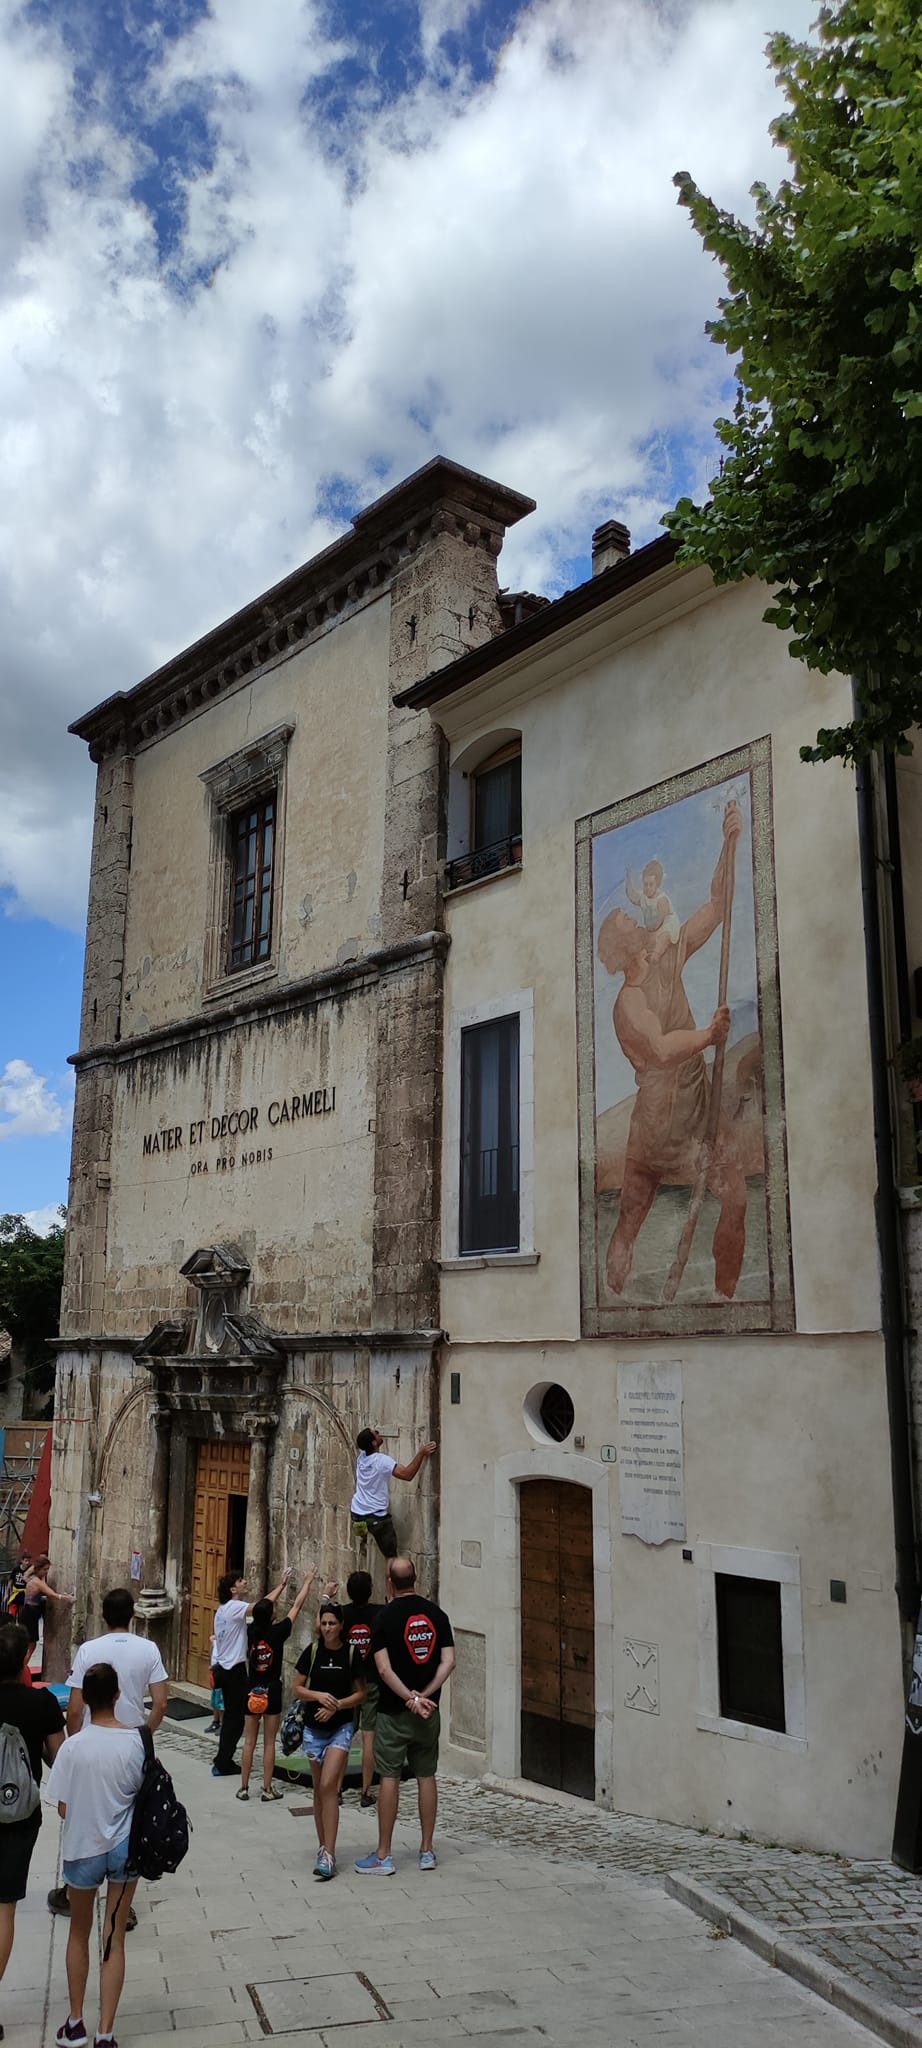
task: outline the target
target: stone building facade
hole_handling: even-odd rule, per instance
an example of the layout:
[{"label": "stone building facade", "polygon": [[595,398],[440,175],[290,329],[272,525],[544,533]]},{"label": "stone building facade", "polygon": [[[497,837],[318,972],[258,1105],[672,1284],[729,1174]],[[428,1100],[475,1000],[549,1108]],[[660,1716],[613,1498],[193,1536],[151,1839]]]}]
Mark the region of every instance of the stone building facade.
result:
[{"label": "stone building facade", "polygon": [[[284,1561],[345,1576],[356,1558],[349,1516],[356,1430],[372,1420],[400,1458],[434,1430],[437,1412],[439,1131],[444,953],[439,876],[443,742],[428,717],[394,704],[399,690],[499,630],[496,563],[504,531],[532,502],[439,459],[355,519],[352,532],[134,689],[111,698],[73,727],[96,759],[98,780],[56,1408],[51,1545],[59,1585],[75,1584],[74,1636],[94,1630],[103,1588],[132,1578],[175,1675],[205,1683],[216,1577],[241,1564],[256,1587]],[[435,1583],[438,1479],[430,1466],[394,1507],[426,1582]],[[69,1649],[61,1637],[48,1661],[60,1671]]]},{"label": "stone building facade", "polygon": [[[903,1554],[902,1613],[895,1591],[894,1471],[910,1474],[910,1446],[889,1401],[875,1208],[880,1175],[872,1097],[861,853],[852,773],[802,766],[799,747],[850,714],[845,682],[811,677],[762,618],[767,594],[754,584],[716,591],[705,572],[680,568],[668,539],[635,553],[615,525],[600,534],[593,580],[406,693],[406,705],[429,710],[448,747],[441,1261],[443,1471],[465,1477],[442,1492],[440,1582],[460,1646],[450,1709],[450,1756],[465,1769],[539,1780],[630,1811],[865,1856],[890,1849],[903,1730],[903,1657],[912,1602]],[[921,902],[914,764],[907,763],[902,805],[905,900]],[[885,963],[891,1052],[901,1036],[891,918]],[[493,843],[484,845],[477,817],[491,809]],[[883,898],[894,847],[875,867]]]},{"label": "stone building facade", "polygon": [[[342,1579],[358,1557],[349,1522],[355,1431],[372,1419],[402,1458],[434,1433],[441,1459],[395,1500],[405,1541],[453,1617],[460,1652],[445,1715],[449,1760],[467,1771],[552,1783],[611,1807],[870,1856],[890,1847],[902,1730],[903,1665],[917,1574],[919,1364],[910,1295],[922,1292],[916,1196],[904,1194],[904,1277],[882,1310],[883,1193],[914,1184],[917,1138],[905,1104],[875,1101],[871,1079],[912,1027],[912,967],[922,963],[917,757],[871,791],[875,845],[859,832],[852,776],[800,764],[799,746],[849,713],[847,685],[792,664],[755,585],[717,590],[663,539],[636,553],[614,520],[594,537],[593,579],[554,603],[497,589],[501,536],[532,502],[440,459],[358,517],[350,534],[151,678],[78,722],[99,774],[55,1431],[52,1546],[59,1585],[76,1584],[75,1632],[95,1625],[101,1588],[134,1572],[174,1673],[201,1682],[217,1573],[243,1560],[254,1585],[282,1563],[318,1562]],[[878,899],[885,1050],[873,1059],[866,942],[870,895]]]}]

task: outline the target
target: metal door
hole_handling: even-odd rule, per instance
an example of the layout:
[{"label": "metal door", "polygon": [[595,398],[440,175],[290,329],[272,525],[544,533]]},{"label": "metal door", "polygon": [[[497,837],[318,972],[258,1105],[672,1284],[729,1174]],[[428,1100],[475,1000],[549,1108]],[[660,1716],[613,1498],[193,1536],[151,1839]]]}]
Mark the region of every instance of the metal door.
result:
[{"label": "metal door", "polygon": [[520,1486],[521,1649],[521,1770],[524,1777],[591,1799],[595,1796],[594,1600],[591,1492],[584,1487],[554,1480],[536,1480]]}]

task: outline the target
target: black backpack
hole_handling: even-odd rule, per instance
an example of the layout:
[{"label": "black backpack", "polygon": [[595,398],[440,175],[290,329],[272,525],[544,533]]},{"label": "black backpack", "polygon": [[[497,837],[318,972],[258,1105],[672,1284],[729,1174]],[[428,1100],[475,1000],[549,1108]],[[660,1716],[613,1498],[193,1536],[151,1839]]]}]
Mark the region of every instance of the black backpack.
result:
[{"label": "black backpack", "polygon": [[151,1881],[175,1871],[188,1852],[190,1827],[186,1810],[176,1796],[171,1776],[156,1756],[150,1729],[146,1725],[139,1730],[144,1748],[144,1774],[135,1801],[129,1840],[128,1864],[131,1874]]}]

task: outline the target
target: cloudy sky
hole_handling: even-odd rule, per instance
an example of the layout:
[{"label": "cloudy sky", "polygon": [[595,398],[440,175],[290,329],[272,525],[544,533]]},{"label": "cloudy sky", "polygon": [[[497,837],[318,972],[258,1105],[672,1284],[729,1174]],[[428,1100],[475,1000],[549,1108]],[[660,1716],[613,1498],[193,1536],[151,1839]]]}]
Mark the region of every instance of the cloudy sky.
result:
[{"label": "cloudy sky", "polygon": [[712,419],[726,400],[726,360],[702,335],[720,280],[676,204],[671,174],[685,167],[726,205],[744,211],[753,177],[782,173],[766,134],[778,98],[763,53],[768,29],[807,30],[815,0],[262,0],[0,0],[0,429],[4,486],[0,525],[4,673],[0,703],[0,1209],[46,1213],[65,1197],[72,1086],[66,1059],[76,1043],[92,792],[91,765],[67,722],[114,689],[126,687],[337,536],[353,512],[438,451],[536,496],[539,510],[506,543],[501,580],[555,594],[585,577],[591,527],[614,513],[643,541],[684,488],[704,492],[713,453]]}]

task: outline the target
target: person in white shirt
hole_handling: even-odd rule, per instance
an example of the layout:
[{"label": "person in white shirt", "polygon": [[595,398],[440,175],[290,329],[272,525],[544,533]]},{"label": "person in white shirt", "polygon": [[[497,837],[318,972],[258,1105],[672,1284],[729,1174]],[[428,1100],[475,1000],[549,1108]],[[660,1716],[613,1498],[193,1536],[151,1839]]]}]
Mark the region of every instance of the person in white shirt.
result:
[{"label": "person in white shirt", "polygon": [[89,1954],[97,1889],[107,1883],[104,1929],[107,1948],[100,1966],[100,2014],[94,2048],[113,2048],[113,2026],[124,1979],[124,1941],[136,1881],[129,1876],[128,1847],[134,1802],[144,1774],[144,1749],[138,1729],[126,1727],[115,1714],[120,1689],[114,1666],[101,1662],[84,1674],[82,1689],[91,1724],[78,1730],[59,1750],[44,1788],[44,1799],[56,1804],[63,1821],[63,1873],[71,1901],[66,1967],[71,2012],[56,2034],[56,2048],[89,2048],[83,2012],[89,1968]]},{"label": "person in white shirt", "polygon": [[[66,1715],[68,1737],[89,1724],[90,1716],[82,1690],[85,1672],[106,1661],[117,1671],[120,1689],[116,1715],[120,1725],[137,1728],[147,1721],[152,1733],[158,1728],[166,1710],[169,1694],[169,1679],[159,1650],[153,1642],[130,1633],[134,1610],[134,1597],[128,1589],[116,1588],[105,1594],[101,1609],[107,1632],[82,1644],[76,1653],[67,1681],[71,1689]],[[66,1916],[71,1911],[68,1890],[66,1884],[53,1887],[46,1897],[50,1912]],[[149,1691],[152,1703],[149,1717],[144,1702]],[[136,1924],[133,1909],[129,1917],[129,1929]]]},{"label": "person in white shirt", "polygon": [[[214,1777],[239,1775],[242,1767],[234,1761],[234,1753],[244,1729],[249,1682],[247,1624],[252,1614],[254,1602],[248,1599],[243,1576],[229,1571],[218,1580],[218,1605],[215,1615],[212,1666],[213,1684],[223,1692],[224,1709],[217,1753],[211,1768]],[[276,1587],[264,1596],[274,1604],[292,1575],[287,1568]]]},{"label": "person in white shirt", "polygon": [[356,1488],[351,1504],[352,1522],[372,1535],[381,1554],[389,1560],[398,1554],[398,1539],[390,1511],[390,1482],[393,1477],[407,1482],[415,1479],[424,1461],[435,1453],[437,1447],[434,1441],[424,1442],[408,1464],[401,1464],[382,1451],[384,1439],[379,1431],[366,1427],[357,1436]]},{"label": "person in white shirt", "polygon": [[[169,1695],[169,1680],[159,1649],[154,1642],[130,1633],[134,1610],[134,1597],[128,1589],[118,1588],[107,1592],[102,1603],[102,1613],[107,1632],[84,1643],[77,1651],[67,1681],[71,1689],[67,1712],[67,1731],[70,1736],[90,1721],[82,1690],[83,1677],[88,1670],[103,1662],[111,1664],[118,1674],[120,1691],[115,1715],[122,1726],[139,1727],[147,1721],[152,1733],[158,1728],[165,1714]],[[152,1709],[148,1717],[145,1702],[149,1691]]]}]

